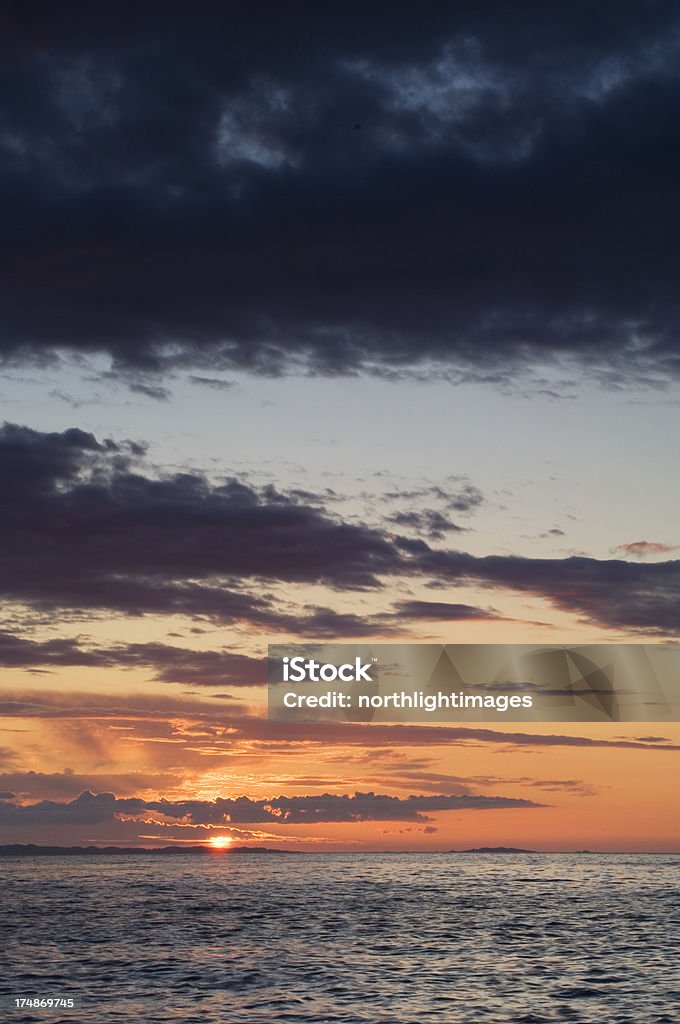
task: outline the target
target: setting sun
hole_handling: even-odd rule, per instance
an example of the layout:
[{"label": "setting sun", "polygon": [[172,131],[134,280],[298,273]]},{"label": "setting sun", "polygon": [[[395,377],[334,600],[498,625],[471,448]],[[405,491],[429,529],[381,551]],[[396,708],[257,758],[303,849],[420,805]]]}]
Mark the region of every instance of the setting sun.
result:
[{"label": "setting sun", "polygon": [[233,842],[232,837],[221,835],[211,837],[209,842],[213,849],[224,849],[230,846]]}]

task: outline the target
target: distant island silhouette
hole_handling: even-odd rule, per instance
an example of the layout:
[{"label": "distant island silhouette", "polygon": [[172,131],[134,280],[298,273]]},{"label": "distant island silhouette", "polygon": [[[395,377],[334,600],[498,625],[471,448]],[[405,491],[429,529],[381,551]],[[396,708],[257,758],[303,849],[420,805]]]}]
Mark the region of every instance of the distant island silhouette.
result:
[{"label": "distant island silhouette", "polygon": [[[217,849],[208,845],[195,845],[150,847],[86,846],[60,846],[33,844],[9,844],[0,846],[0,856],[68,856],[91,855],[168,855],[173,856],[193,854],[216,856],[252,853],[262,854],[303,852],[263,846],[242,846],[236,845]],[[541,852],[536,850],[499,846],[443,851],[429,851],[433,853],[445,852],[451,854],[532,854]],[[379,852],[406,853],[413,851],[381,851]]]},{"label": "distant island silhouette", "polygon": [[12,844],[0,846],[0,856],[59,856],[104,855],[112,854],[121,855],[182,855],[199,853],[204,855],[217,856],[251,853],[289,853],[293,851],[258,846],[249,847],[243,846],[236,846],[220,849],[201,845],[160,847],[156,848],[106,846],[102,847],[91,845],[85,847],[77,846],[66,847],[31,844]]},{"label": "distant island silhouette", "polygon": [[[33,844],[9,844],[0,846],[0,857],[82,856],[99,855],[182,856],[193,854],[216,857],[252,854],[282,854],[337,853],[338,851],[292,850],[276,847],[235,845],[225,848],[216,848],[206,845],[151,847],[85,846],[57,846]],[[417,852],[430,854],[434,856],[474,854],[504,855],[509,854],[534,854],[538,855],[561,854],[569,855],[588,854],[598,854],[604,852],[587,849],[548,851],[499,846],[462,849],[418,851],[410,850],[368,850],[355,852],[364,855],[410,855]],[[644,853],[648,855],[678,855],[679,851],[606,851],[604,855]]]},{"label": "distant island silhouette", "polygon": [[528,849],[508,847],[499,846],[501,847],[483,847],[467,849],[459,851],[451,851],[449,852],[496,854],[538,853],[539,851]]}]

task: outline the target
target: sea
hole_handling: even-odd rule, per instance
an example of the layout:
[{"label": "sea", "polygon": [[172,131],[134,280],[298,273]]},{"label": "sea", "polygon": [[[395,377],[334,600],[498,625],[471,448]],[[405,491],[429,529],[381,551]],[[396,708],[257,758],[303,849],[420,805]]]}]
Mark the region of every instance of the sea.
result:
[{"label": "sea", "polygon": [[[209,855],[107,855],[0,859],[1,994],[0,1020],[19,1024],[92,1024],[178,1022],[185,1024],[378,1024],[604,1022],[611,1024],[669,1024],[680,1021],[680,857],[671,855],[527,854],[358,854],[228,853]],[[18,1008],[17,998],[73,999],[75,1008]]]}]

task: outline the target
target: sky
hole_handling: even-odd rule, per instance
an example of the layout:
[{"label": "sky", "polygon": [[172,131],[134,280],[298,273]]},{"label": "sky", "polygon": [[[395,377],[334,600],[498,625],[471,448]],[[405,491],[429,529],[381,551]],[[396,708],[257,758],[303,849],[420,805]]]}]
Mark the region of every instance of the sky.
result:
[{"label": "sky", "polygon": [[303,850],[441,850],[504,845],[536,849],[679,850],[678,723],[526,723],[422,725],[277,722],[266,720],[266,644],[317,641],[567,644],[676,642],[680,617],[677,439],[680,434],[680,307],[677,300],[680,17],[676,3],[573,3],[565,19],[544,3],[420,5],[417,16],[378,4],[334,7],[139,3],[122,18],[119,4],[51,6],[31,1],[2,12],[0,370],[0,592],[0,842],[145,846],[230,842]]}]

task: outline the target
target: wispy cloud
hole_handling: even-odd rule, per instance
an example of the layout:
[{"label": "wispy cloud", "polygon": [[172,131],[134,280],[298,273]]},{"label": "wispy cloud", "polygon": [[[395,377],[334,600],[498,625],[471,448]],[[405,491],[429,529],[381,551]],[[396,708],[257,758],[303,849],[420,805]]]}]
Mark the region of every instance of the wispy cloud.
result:
[{"label": "wispy cloud", "polygon": [[680,550],[680,545],[670,545],[659,542],[641,540],[621,545],[614,549],[615,552],[619,552],[624,555],[642,558],[649,556],[667,555]]},{"label": "wispy cloud", "polygon": [[199,698],[166,697],[155,694],[96,694],[61,691],[5,691],[0,702],[0,714],[8,718],[36,719],[45,721],[110,722],[137,730],[139,738],[168,740],[191,747],[202,746],[224,752],[242,743],[257,744],[261,753],[293,749],[298,744],[323,748],[331,746],[371,748],[371,757],[376,757],[375,748],[386,747],[395,748],[485,744],[527,748],[554,747],[584,747],[596,749],[631,749],[651,751],[677,751],[679,746],[660,737],[640,738],[570,735],[557,732],[534,733],[517,730],[445,725],[435,727],[416,724],[369,724],[334,722],[276,721],[244,712]]}]

